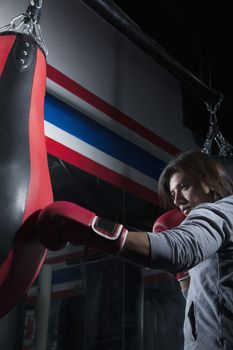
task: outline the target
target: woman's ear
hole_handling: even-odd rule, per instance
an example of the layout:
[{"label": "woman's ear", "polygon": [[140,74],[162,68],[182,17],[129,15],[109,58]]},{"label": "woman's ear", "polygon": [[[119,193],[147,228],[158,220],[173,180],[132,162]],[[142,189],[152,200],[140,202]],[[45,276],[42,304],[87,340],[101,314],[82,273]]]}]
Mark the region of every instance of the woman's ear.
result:
[{"label": "woman's ear", "polygon": [[201,183],[202,188],[204,192],[204,193],[209,194],[211,191],[212,193],[212,191],[211,187],[205,184],[206,183]]}]

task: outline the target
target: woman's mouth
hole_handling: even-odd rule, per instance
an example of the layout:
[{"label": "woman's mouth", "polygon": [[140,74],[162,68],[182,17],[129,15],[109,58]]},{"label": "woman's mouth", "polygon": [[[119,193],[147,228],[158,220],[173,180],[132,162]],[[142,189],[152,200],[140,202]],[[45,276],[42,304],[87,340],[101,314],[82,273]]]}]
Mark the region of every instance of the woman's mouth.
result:
[{"label": "woman's mouth", "polygon": [[189,206],[181,206],[180,209],[185,216],[187,216],[191,210],[191,207]]}]

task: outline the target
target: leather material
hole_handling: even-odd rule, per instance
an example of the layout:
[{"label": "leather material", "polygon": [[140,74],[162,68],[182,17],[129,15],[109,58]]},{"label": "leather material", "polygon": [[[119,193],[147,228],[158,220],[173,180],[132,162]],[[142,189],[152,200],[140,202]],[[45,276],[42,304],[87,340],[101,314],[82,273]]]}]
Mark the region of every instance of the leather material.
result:
[{"label": "leather material", "polygon": [[44,132],[44,101],[46,81],[46,60],[44,54],[31,37],[22,33],[6,32],[0,34],[0,108],[1,112],[0,145],[0,186],[1,196],[0,201],[1,205],[0,226],[0,298],[5,301],[0,304],[0,317],[6,313],[23,297],[38,275],[47,253],[47,249],[41,244],[36,234],[35,221],[40,210],[53,201]]},{"label": "leather material", "polygon": [[37,223],[38,234],[43,245],[51,250],[57,250],[63,248],[68,241],[75,245],[87,245],[98,249],[109,254],[118,254],[122,249],[128,232],[122,225],[114,223],[108,220],[100,218],[94,213],[76,204],[65,201],[58,201],[49,205],[40,212]]},{"label": "leather material", "polygon": [[156,233],[159,232],[174,228],[181,224],[182,221],[184,220],[185,216],[178,208],[174,208],[164,213],[159,217],[156,219],[153,225],[152,232]]}]

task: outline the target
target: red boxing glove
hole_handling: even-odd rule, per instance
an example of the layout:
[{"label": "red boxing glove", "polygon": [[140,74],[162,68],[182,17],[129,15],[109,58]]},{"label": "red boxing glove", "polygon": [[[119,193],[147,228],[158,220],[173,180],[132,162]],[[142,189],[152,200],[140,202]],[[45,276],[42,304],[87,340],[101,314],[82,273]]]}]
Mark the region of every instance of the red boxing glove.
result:
[{"label": "red boxing glove", "polygon": [[109,254],[116,254],[120,253],[124,245],[128,231],[120,224],[115,223],[109,220],[99,217],[94,213],[74,203],[63,201],[57,201],[44,208],[39,214],[37,224],[37,229],[40,241],[44,246],[50,250],[58,250],[65,247],[66,243],[69,241],[75,245],[87,245],[98,249]]},{"label": "red boxing glove", "polygon": [[[152,232],[156,233],[170,229],[174,228],[180,225],[183,220],[184,220],[185,216],[177,207],[166,212],[156,219],[153,226]],[[180,272],[176,274],[176,277],[177,281],[181,282],[190,277],[188,271],[183,271],[185,272]]]},{"label": "red boxing glove", "polygon": [[189,274],[189,272],[187,271],[181,271],[183,272],[176,273],[176,278],[178,282],[182,282],[186,280],[186,279],[190,277]]},{"label": "red boxing glove", "polygon": [[174,228],[180,225],[183,220],[184,220],[185,216],[177,207],[166,212],[156,219],[153,226],[152,232],[156,233],[159,232]]}]

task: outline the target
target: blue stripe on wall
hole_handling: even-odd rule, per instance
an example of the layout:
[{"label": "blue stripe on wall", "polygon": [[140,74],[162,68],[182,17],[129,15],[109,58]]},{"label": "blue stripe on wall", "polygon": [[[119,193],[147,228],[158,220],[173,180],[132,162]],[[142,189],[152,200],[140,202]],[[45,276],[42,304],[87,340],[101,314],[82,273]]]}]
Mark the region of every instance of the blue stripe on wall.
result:
[{"label": "blue stripe on wall", "polygon": [[89,118],[83,114],[53,96],[49,94],[46,94],[45,101],[45,120],[87,143],[109,155],[119,160],[153,178],[158,179],[159,176],[166,163],[158,158],[154,156],[115,133]]},{"label": "blue stripe on wall", "polygon": [[75,267],[71,267],[53,271],[52,280],[52,284],[58,284],[71,282],[77,280],[78,280],[81,278],[83,278],[80,266],[73,266]]}]

